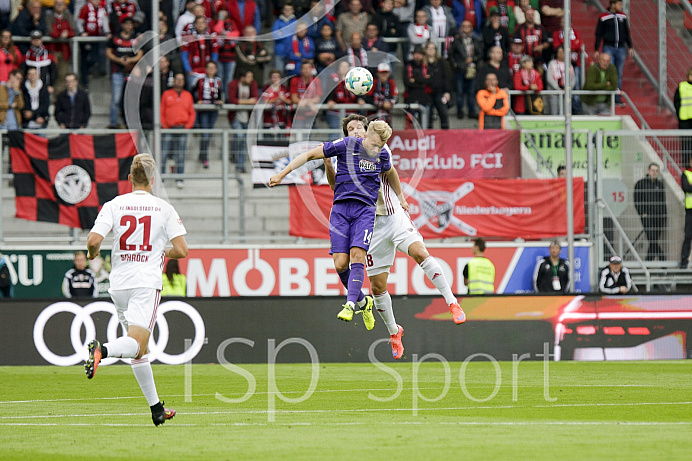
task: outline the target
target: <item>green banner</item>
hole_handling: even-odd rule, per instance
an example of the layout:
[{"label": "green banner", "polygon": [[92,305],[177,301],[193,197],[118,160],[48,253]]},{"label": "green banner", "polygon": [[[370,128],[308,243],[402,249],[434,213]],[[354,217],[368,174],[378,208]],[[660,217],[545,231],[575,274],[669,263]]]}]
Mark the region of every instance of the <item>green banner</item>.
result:
[{"label": "green banner", "polygon": [[[62,291],[62,285],[65,273],[74,266],[74,250],[5,250],[3,254],[7,262],[14,288],[14,298],[24,299],[37,298],[64,298]],[[109,250],[102,251],[101,257],[89,262],[89,266],[96,274],[99,285],[99,297],[108,297],[109,282],[108,277],[111,267],[111,258]]]},{"label": "green banner", "polygon": [[[526,131],[522,133],[522,142],[533,158],[537,158],[536,152],[528,138],[532,138],[539,151],[552,171],[555,172],[558,166],[566,165],[565,142],[565,124],[563,120],[549,120],[541,118],[534,119],[522,118],[521,126]],[[622,160],[621,149],[621,139],[617,136],[604,136],[603,143],[603,166],[606,172],[621,173]],[[581,176],[586,178],[587,174],[588,148],[588,138],[586,133],[574,133],[572,142],[573,176]],[[572,120],[572,130],[589,130],[593,132],[600,130],[622,130],[622,120],[604,120],[597,118],[592,120]],[[552,133],[531,133],[532,130],[560,130]],[[509,125],[514,128],[513,120],[508,120]]]}]

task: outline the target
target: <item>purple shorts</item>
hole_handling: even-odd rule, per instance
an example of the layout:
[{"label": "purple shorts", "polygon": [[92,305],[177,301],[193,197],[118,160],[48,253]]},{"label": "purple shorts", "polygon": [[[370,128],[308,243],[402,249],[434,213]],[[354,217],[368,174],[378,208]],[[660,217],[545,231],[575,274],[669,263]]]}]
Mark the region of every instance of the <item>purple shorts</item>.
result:
[{"label": "purple shorts", "polygon": [[330,215],[330,227],[329,225],[331,247],[330,254],[337,253],[344,253],[349,254],[352,247],[357,247],[362,248],[367,251],[369,248],[373,232],[376,208],[358,200],[347,200],[334,203]]}]

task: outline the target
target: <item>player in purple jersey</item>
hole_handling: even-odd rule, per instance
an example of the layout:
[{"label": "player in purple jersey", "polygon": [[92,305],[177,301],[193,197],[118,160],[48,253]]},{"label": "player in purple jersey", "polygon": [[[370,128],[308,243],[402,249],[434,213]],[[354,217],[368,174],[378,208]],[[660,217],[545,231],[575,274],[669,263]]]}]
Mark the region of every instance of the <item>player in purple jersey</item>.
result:
[{"label": "player in purple jersey", "polygon": [[[342,138],[332,142],[327,142],[296,157],[279,173],[271,177],[269,183],[270,187],[280,184],[287,174],[311,160],[336,157],[339,164],[334,190],[334,202],[330,216],[330,233],[331,251],[336,269],[343,281],[347,280],[348,294],[346,303],[337,317],[341,320],[351,321],[359,299],[365,275],[364,265],[374,226],[376,203],[380,186],[380,173],[393,174],[389,154],[383,147],[392,134],[392,129],[386,122],[376,121],[371,123],[366,134],[362,139],[349,137]],[[371,315],[372,303],[368,302]]]}]

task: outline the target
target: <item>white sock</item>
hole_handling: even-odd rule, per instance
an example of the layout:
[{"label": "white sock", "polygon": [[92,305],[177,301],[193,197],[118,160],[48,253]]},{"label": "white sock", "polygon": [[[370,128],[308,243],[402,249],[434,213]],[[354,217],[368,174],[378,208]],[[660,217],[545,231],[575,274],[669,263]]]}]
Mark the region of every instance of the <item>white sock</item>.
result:
[{"label": "white sock", "polygon": [[139,344],[134,338],[127,336],[122,336],[114,341],[104,344],[107,350],[108,357],[123,358],[135,358],[139,351]]},{"label": "white sock", "polygon": [[148,354],[139,359],[132,359],[131,364],[132,370],[147,401],[150,407],[156,404],[160,401],[159,400],[154,380],[152,368],[148,358]]},{"label": "white sock", "polygon": [[360,301],[357,301],[356,304],[359,309],[363,308],[366,304],[368,299],[364,298]]},{"label": "white sock", "polygon": [[445,299],[446,303],[449,304],[457,302],[457,298],[453,294],[441,267],[434,257],[428,256],[420,265],[428,278],[437,288]]},{"label": "white sock", "polygon": [[383,294],[373,295],[375,307],[383,320],[391,336],[398,333],[398,327],[396,323],[393,311],[391,298],[387,290]]}]

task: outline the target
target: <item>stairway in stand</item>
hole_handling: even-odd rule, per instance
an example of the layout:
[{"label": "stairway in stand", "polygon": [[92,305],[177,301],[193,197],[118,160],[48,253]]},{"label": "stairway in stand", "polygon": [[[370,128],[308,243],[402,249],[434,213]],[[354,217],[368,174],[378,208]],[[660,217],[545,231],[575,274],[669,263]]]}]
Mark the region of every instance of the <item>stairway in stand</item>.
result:
[{"label": "stairway in stand", "polygon": [[[665,108],[658,106],[658,96],[654,88],[634,60],[627,57],[623,72],[623,88],[641,114],[652,129],[677,129],[677,116]],[[593,58],[597,20],[601,12],[587,0],[577,0],[572,3],[572,18],[573,28],[580,33],[591,61]],[[633,43],[634,47],[640,55],[656,54],[657,41],[653,40],[648,43]],[[616,115],[630,115],[641,128],[641,123],[630,106],[616,109]],[[656,37],[657,33],[656,21],[652,20],[646,27],[652,29],[647,31],[647,36]],[[682,40],[678,37],[669,34],[668,40]]]}]

